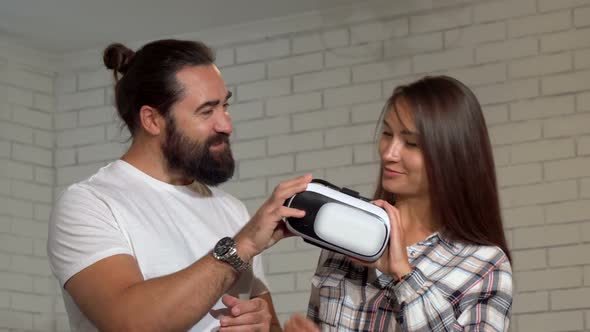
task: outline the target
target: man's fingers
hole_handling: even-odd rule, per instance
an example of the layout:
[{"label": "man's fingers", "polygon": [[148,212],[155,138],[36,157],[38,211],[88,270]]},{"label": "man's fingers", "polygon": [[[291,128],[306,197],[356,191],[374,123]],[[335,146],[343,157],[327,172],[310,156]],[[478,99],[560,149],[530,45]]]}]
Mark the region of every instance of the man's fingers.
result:
[{"label": "man's fingers", "polygon": [[290,217],[301,218],[305,216],[305,211],[303,210],[281,206],[274,210],[274,215],[277,219],[277,220],[281,219],[285,217]]},{"label": "man's fingers", "polygon": [[310,174],[306,174],[306,175],[298,177],[297,178],[280,183],[274,190],[270,200],[272,204],[278,204],[282,205],[285,200],[297,193],[304,191],[309,183],[312,179],[312,176]]},{"label": "man's fingers", "polygon": [[256,312],[252,313],[248,313],[236,317],[226,316],[220,319],[221,327],[239,326],[250,325],[263,324],[267,322],[270,323],[270,314],[267,319],[262,312]]},{"label": "man's fingers", "polygon": [[234,306],[231,310],[232,315],[238,316],[249,313],[261,311],[265,309],[266,302],[263,300],[258,298],[254,298],[254,299],[243,301]]},{"label": "man's fingers", "polygon": [[254,325],[240,325],[223,327],[223,326],[217,331],[221,332],[265,332],[269,331],[269,327],[262,324],[258,324]]},{"label": "man's fingers", "polygon": [[225,305],[229,308],[231,308],[238,304],[241,300],[235,297],[228,294],[224,294],[222,297],[222,303]]},{"label": "man's fingers", "polygon": [[287,190],[288,189],[292,187],[302,185],[300,184],[305,184],[309,183],[312,179],[312,175],[310,174],[305,174],[301,176],[300,176],[287,180],[284,181],[280,183],[275,187],[275,191]]}]

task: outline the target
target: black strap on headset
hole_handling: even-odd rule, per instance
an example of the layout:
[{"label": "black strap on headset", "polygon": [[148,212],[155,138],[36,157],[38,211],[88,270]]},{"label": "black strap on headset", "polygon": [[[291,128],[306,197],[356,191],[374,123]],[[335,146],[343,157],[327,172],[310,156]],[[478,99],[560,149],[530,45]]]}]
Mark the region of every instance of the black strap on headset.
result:
[{"label": "black strap on headset", "polygon": [[325,180],[321,179],[314,178],[311,182],[316,183],[318,183],[326,186],[330,188],[343,193],[350,196],[366,201],[370,201],[369,199],[361,196],[358,192],[348,188],[344,187],[341,188]]}]

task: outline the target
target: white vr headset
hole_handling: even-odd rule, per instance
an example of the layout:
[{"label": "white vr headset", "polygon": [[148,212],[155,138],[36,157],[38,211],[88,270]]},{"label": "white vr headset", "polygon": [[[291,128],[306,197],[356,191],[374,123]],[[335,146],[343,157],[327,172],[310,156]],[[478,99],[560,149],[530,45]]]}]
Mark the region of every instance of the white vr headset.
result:
[{"label": "white vr headset", "polygon": [[358,193],[347,188],[339,188],[323,180],[315,179],[308,185],[306,190],[295,195],[285,201],[285,206],[306,211],[306,215],[302,218],[284,218],[288,229],[295,234],[301,236],[304,241],[325,249],[333,251],[365,261],[376,261],[383,253],[388,243],[390,231],[390,223],[387,213],[382,208],[370,203],[368,199],[361,197]]}]

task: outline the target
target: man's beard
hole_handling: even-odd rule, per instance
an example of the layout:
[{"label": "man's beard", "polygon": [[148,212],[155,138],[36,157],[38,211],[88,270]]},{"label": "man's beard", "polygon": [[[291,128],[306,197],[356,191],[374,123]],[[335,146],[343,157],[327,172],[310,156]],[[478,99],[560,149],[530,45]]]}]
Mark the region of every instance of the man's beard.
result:
[{"label": "man's beard", "polygon": [[[190,138],[179,131],[172,115],[168,115],[166,122],[166,139],[161,148],[167,163],[169,170],[181,173],[184,176],[192,178],[201,183],[212,186],[215,186],[225,182],[233,176],[235,165],[230,146],[229,139],[229,135],[222,133],[209,137],[203,142],[194,141]],[[211,152],[210,147],[223,142],[225,143],[225,148],[216,152]]]}]

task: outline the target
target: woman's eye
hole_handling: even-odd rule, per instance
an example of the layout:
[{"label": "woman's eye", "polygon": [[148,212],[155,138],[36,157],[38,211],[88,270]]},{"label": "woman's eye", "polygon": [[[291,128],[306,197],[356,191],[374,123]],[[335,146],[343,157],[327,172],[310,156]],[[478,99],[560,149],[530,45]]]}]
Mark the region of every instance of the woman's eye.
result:
[{"label": "woman's eye", "polygon": [[419,145],[415,142],[406,142],[406,145],[410,147],[416,147]]},{"label": "woman's eye", "polygon": [[382,132],[383,137],[384,136],[386,136],[390,137],[394,135],[390,132],[387,132],[386,131]]}]

